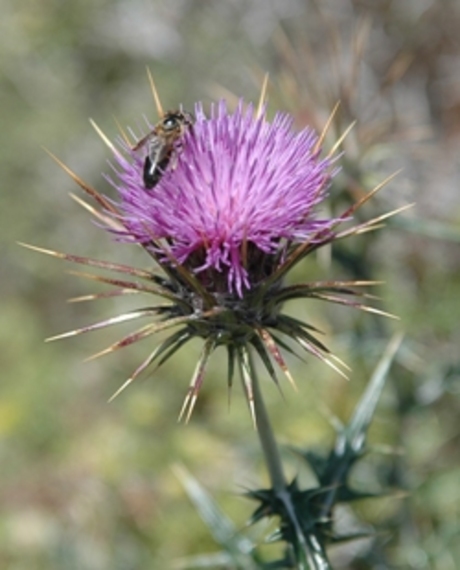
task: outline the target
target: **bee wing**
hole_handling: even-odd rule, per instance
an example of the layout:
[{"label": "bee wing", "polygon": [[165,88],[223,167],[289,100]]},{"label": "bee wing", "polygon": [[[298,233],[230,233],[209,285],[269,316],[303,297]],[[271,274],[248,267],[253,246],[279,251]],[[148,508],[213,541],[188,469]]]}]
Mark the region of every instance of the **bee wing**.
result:
[{"label": "bee wing", "polygon": [[163,140],[159,137],[154,136],[149,142],[149,149],[148,153],[153,169],[163,160],[168,153],[168,147]]},{"label": "bee wing", "polygon": [[132,151],[137,151],[147,143],[147,141],[156,135],[156,129],[153,129],[153,130],[143,137],[132,147]]}]

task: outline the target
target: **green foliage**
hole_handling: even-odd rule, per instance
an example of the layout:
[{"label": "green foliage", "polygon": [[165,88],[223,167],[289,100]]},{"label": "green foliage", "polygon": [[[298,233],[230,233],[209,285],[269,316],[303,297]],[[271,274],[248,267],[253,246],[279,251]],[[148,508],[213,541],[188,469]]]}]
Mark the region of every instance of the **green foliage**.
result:
[{"label": "green foliage", "polygon": [[[402,339],[395,337],[388,347],[357,405],[348,423],[338,429],[334,445],[327,456],[309,450],[297,452],[312,469],[319,484],[312,488],[302,489],[296,477],[283,491],[272,488],[249,490],[245,496],[259,503],[250,520],[250,524],[275,517],[280,525],[266,541],[281,541],[286,545],[283,558],[270,562],[264,561],[258,551],[256,545],[238,531],[219,509],[215,503],[194,478],[182,468],[177,467],[176,471],[200,515],[216,541],[224,550],[216,554],[199,556],[182,561],[181,568],[230,567],[236,569],[303,568],[312,570],[330,568],[324,548],[331,544],[355,540],[372,535],[367,531],[356,531],[339,534],[334,530],[334,510],[337,505],[351,503],[360,500],[384,496],[387,491],[373,492],[359,490],[350,486],[349,479],[355,463],[363,458],[368,450],[366,444],[368,430],[387,377],[388,370]],[[311,558],[302,560],[305,550],[312,552]]]}]

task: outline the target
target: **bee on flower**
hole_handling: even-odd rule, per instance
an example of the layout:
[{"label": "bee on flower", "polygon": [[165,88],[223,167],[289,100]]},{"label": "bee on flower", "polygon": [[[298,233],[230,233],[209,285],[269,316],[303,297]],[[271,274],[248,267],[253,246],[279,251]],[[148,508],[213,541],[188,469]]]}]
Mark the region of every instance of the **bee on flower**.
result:
[{"label": "bee on flower", "polygon": [[[145,316],[153,320],[96,355],[106,354],[162,331],[174,329],[148,356],[115,394],[119,393],[152,363],[162,364],[196,336],[203,340],[203,350],[194,371],[180,417],[189,418],[197,398],[211,354],[220,347],[226,349],[228,357],[228,386],[232,385],[234,370],[239,369],[251,411],[253,405],[250,351],[259,356],[272,379],[277,382],[276,365],[294,383],[281,352],[291,343],[317,357],[342,374],[340,362],[317,337],[317,331],[312,325],[282,312],[285,302],[294,299],[317,299],[351,306],[379,314],[384,314],[360,301],[362,287],[370,282],[330,281],[284,285],[285,275],[304,258],[320,248],[345,237],[374,229],[395,211],[346,229],[338,227],[352,219],[354,211],[369,199],[386,181],[338,217],[321,217],[318,210],[327,197],[331,181],[338,170],[335,154],[341,139],[326,156],[321,152],[325,133],[318,135],[310,126],[296,131],[290,114],[278,112],[271,121],[267,118],[265,102],[266,82],[258,105],[246,104],[242,99],[232,112],[224,100],[216,102],[207,113],[199,102],[191,114],[181,112],[164,114],[154,89],[160,121],[146,136],[132,143],[124,133],[116,147],[98,130],[113,152],[113,172],[109,178],[117,194],[116,200],[108,200],[65,167],[74,179],[103,209],[92,211],[119,240],[140,244],[164,274],[48,251],[55,256],[136,277],[138,281],[96,277],[120,290],[129,290],[162,297],[166,302],[114,317],[56,337],[62,338]],[[171,127],[175,135],[167,145],[158,143],[160,127]],[[147,154],[138,151],[146,146]]]}]

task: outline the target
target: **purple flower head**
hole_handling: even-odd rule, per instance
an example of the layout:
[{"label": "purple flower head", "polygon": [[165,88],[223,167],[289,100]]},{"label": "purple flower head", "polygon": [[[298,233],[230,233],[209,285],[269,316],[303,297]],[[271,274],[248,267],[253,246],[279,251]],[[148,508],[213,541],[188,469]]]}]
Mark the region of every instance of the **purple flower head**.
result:
[{"label": "purple flower head", "polygon": [[241,101],[235,112],[229,113],[224,100],[211,108],[210,117],[206,116],[200,103],[195,106],[195,124],[183,134],[180,146],[175,149],[169,165],[154,188],[147,190],[142,178],[146,150],[129,151],[130,160],[117,156],[119,181],[115,184],[121,200],[120,208],[123,225],[126,229],[123,239],[133,240],[143,244],[165,242],[164,248],[155,250],[162,261],[171,264],[173,259],[201,277],[209,289],[222,290],[242,296],[244,291],[255,286],[261,277],[260,272],[251,270],[264,255],[282,254],[287,244],[303,243],[323,236],[338,220],[317,218],[316,207],[325,197],[331,177],[330,160],[319,158],[320,150],[315,147],[319,139],[312,129],[294,130],[292,116],[278,112],[270,123],[262,112],[258,117],[252,106],[245,107]]},{"label": "purple flower head", "polygon": [[[342,140],[337,141],[327,158],[320,158],[320,140],[310,128],[294,130],[292,116],[278,112],[270,123],[262,113],[240,103],[234,113],[228,113],[225,102],[220,101],[206,117],[201,104],[196,104],[194,122],[182,111],[165,114],[159,126],[132,149],[123,131],[122,152],[116,149],[97,126],[97,131],[114,152],[116,179],[110,181],[118,192],[117,204],[84,182],[67,167],[63,167],[100,208],[87,207],[96,217],[122,240],[139,243],[161,268],[162,272],[35,248],[55,256],[122,275],[122,279],[93,275],[88,278],[113,286],[113,291],[84,297],[93,299],[132,293],[150,296],[148,304],[122,314],[55,337],[63,338],[146,317],[150,321],[93,356],[101,356],[163,332],[167,334],[114,395],[119,394],[153,363],[159,367],[191,340],[198,338],[203,341],[203,348],[191,380],[180,416],[189,419],[199,393],[210,357],[218,347],[226,349],[228,358],[227,383],[231,389],[235,370],[239,372],[250,408],[254,412],[254,395],[252,354],[257,354],[273,381],[278,383],[275,365],[294,383],[282,354],[284,350],[291,352],[290,344],[320,359],[342,375],[341,364],[318,337],[319,331],[310,323],[284,312],[286,302],[319,300],[381,314],[386,314],[363,303],[363,287],[374,282],[332,280],[286,284],[284,278],[294,266],[319,248],[350,236],[372,231],[397,210],[347,228],[338,227],[352,220],[354,213],[374,195],[384,183],[359,199],[336,218],[320,219],[317,208],[325,197],[332,178],[331,159]],[[180,129],[164,144],[171,127]]]}]

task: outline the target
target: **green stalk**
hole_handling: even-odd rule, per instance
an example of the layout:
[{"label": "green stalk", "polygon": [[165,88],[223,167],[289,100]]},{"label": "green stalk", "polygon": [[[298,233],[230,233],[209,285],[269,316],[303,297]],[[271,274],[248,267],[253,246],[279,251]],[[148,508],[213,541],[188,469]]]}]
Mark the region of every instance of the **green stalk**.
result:
[{"label": "green stalk", "polygon": [[257,431],[262,448],[270,479],[273,489],[278,493],[286,492],[286,479],[284,475],[281,459],[270,421],[263,398],[257,373],[253,361],[251,354],[250,357],[250,366],[253,391],[255,420]]},{"label": "green stalk", "polygon": [[255,422],[265,461],[272,486],[276,493],[278,498],[283,504],[291,523],[295,527],[296,537],[296,544],[292,544],[296,560],[297,570],[332,570],[323,547],[313,534],[308,534],[303,532],[297,517],[292,499],[288,489],[279,451],[263,398],[257,373],[254,364],[251,352],[248,350],[249,364],[253,394]]}]

